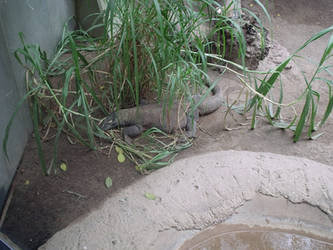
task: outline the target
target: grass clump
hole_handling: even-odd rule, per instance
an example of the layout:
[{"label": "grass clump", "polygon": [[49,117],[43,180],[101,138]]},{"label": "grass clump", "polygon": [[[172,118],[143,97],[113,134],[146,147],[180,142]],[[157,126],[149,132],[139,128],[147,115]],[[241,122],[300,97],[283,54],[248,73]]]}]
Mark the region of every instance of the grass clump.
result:
[{"label": "grass clump", "polygon": [[[254,113],[251,127],[254,128],[257,111],[264,112],[267,119],[272,125],[284,129],[292,129],[294,132],[293,141],[297,142],[300,138],[303,132],[307,129],[307,135],[309,139],[315,139],[319,135],[313,136],[313,132],[317,131],[326,121],[332,111],[333,105],[333,100],[332,89],[333,81],[329,78],[333,76],[331,69],[333,65],[329,64],[329,60],[332,56],[333,44],[333,35],[332,33],[327,45],[321,57],[319,62],[315,65],[315,69],[313,73],[309,78],[303,75],[306,88],[296,100],[286,104],[282,103],[283,99],[282,85],[280,92],[279,101],[275,102],[266,97],[279,80],[281,74],[292,60],[297,57],[299,58],[298,53],[312,43],[326,35],[333,32],[333,25],[321,31],[314,35],[308,40],[292,54],[287,58],[275,69],[265,73],[265,77],[262,79],[257,79],[261,83],[255,89],[248,86],[255,95],[250,101],[245,109],[248,111],[252,109]],[[318,119],[317,114],[320,97],[320,93],[315,90],[314,85],[322,83],[327,84],[328,92],[328,102],[323,117]],[[295,111],[294,118],[288,123],[280,119],[280,112],[282,108],[291,108]],[[304,101],[303,107],[300,116],[295,110],[294,106],[302,102]],[[321,73],[326,73],[328,77],[322,77]],[[277,107],[275,112],[273,112],[273,106]],[[240,78],[243,83],[245,83],[244,79]]]},{"label": "grass clump", "polygon": [[[77,141],[96,150],[96,137],[111,141],[125,149],[125,154],[138,165],[138,169],[143,170],[165,165],[164,160],[170,161],[177,152],[190,146],[190,142],[177,144],[173,137],[155,129],[147,131],[144,136],[154,141],[156,147],[129,145],[122,141],[117,133],[111,132],[107,135],[98,128],[99,119],[118,109],[139,105],[141,100],[147,98],[165,104],[167,109],[179,98],[191,101],[193,92],[207,80],[206,70],[207,70],[206,52],[209,42],[201,34],[199,26],[211,20],[210,14],[220,5],[214,1],[178,1],[156,0],[130,1],[117,0],[109,1],[105,10],[97,18],[104,21],[87,31],[81,30],[69,31],[66,26],[55,55],[51,60],[39,46],[25,44],[23,34],[19,34],[24,47],[17,50],[15,54],[16,58],[26,69],[27,92],[19,106],[27,99],[30,100],[34,129],[43,172],[48,175],[56,163],[58,142],[61,134],[65,133],[70,141]],[[43,157],[42,141],[50,137],[54,137],[54,156],[48,167]],[[89,36],[89,31],[102,27],[105,33],[100,37],[94,38]],[[6,153],[6,143],[14,114],[7,128],[3,147]],[[57,129],[54,135],[49,134],[53,126]],[[199,6],[196,11],[188,6]],[[158,140],[156,136],[162,136],[165,140]]]},{"label": "grass clump", "polygon": [[[107,132],[101,131],[98,126],[100,120],[111,112],[124,108],[140,105],[142,99],[147,99],[162,103],[168,110],[178,99],[184,99],[190,103],[194,92],[204,86],[204,82],[208,80],[207,67],[213,67],[234,72],[250,91],[250,97],[243,107],[243,112],[253,111],[253,128],[258,112],[266,112],[268,120],[277,127],[281,108],[288,105],[282,104],[283,92],[281,91],[279,102],[273,102],[266,97],[287,65],[304,47],[328,33],[332,31],[331,27],[315,35],[286,60],[274,70],[267,72],[258,72],[246,68],[246,42],[242,28],[242,19],[233,19],[225,15],[232,6],[221,6],[218,2],[210,0],[193,1],[167,0],[113,0],[107,2],[106,10],[97,16],[96,24],[87,31],[80,29],[71,32],[65,27],[55,55],[51,60],[38,45],[26,45],[21,33],[22,47],[15,52],[16,59],[26,68],[27,93],[19,104],[17,109],[28,99],[30,100],[32,121],[42,168],[45,174],[50,174],[57,163],[57,151],[60,135],[65,134],[70,142],[79,142],[93,149],[100,149],[96,140],[108,141],[122,148],[126,157],[135,163],[139,171],[143,172],[164,166],[170,163],[178,152],[191,146],[191,141],[179,142],[178,135],[169,135],[155,128],[147,131],[137,140],[145,143],[127,144],[116,130]],[[289,128],[296,126],[294,140],[298,141],[307,121],[309,125],[308,134],[311,137],[317,112],[319,94],[312,89],[312,83],[319,78],[318,74],[323,71],[330,72],[330,67],[324,64],[331,55],[333,43],[332,37],[311,80],[306,79],[306,89],[297,102],[306,99],[303,110],[298,121],[296,116],[290,124],[282,127]],[[41,142],[54,137],[54,150],[53,157],[49,165],[45,162]],[[325,114],[321,121],[320,126],[324,123],[332,110],[333,100],[331,93],[332,82],[328,79],[321,79],[328,85],[330,97]],[[227,60],[230,42],[235,45],[240,64]],[[245,9],[241,9],[259,22],[258,32],[264,37],[266,32],[257,16]],[[102,36],[94,38],[89,35],[89,31],[103,27],[104,32]],[[16,111],[7,126],[3,146],[5,152],[11,125]],[[274,115],[271,111],[270,104],[278,106]],[[206,32],[200,28],[205,25],[213,28]],[[266,9],[260,2],[256,0],[268,16]],[[260,43],[265,49],[265,38]]]}]

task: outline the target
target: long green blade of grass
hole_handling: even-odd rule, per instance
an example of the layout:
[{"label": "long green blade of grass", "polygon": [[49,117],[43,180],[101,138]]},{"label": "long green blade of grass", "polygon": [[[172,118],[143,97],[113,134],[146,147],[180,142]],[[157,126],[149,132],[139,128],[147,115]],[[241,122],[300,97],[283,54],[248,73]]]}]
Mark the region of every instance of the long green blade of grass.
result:
[{"label": "long green blade of grass", "polygon": [[322,119],[319,125],[321,128],[323,125],[324,124],[331,113],[333,108],[333,103],[332,86],[329,84],[327,84],[329,89],[329,94],[328,92],[329,100],[329,101],[324,114]]},{"label": "long green blade of grass", "polygon": [[72,37],[70,36],[69,36],[71,48],[72,50],[72,56],[74,64],[75,79],[76,85],[76,89],[79,94],[79,96],[81,99],[83,107],[84,115],[86,121],[87,129],[88,136],[90,144],[90,147],[94,148],[95,146],[93,133],[91,125],[90,117],[90,113],[87,106],[87,100],[82,87],[82,81],[80,72],[79,57],[76,45]]},{"label": "long green blade of grass", "polygon": [[294,132],[294,137],[293,141],[296,142],[298,141],[303,130],[305,124],[306,118],[308,114],[310,107],[310,102],[312,98],[310,90],[307,91],[306,100],[300,118],[296,127],[295,134]]},{"label": "long green blade of grass", "polygon": [[2,146],[3,152],[4,152],[7,159],[9,159],[7,147],[10,130],[12,126],[14,119],[24,103],[26,102],[28,98],[39,90],[39,87],[35,88],[37,89],[33,89],[27,92],[19,102],[16,106],[16,107],[13,113],[10,118],[8,123],[5,129],[4,140],[3,138]]},{"label": "long green blade of grass", "polygon": [[[296,56],[298,52],[299,52],[307,46],[316,40],[329,33],[333,31],[333,26],[330,27],[321,31],[314,35],[308,40],[299,48],[296,51],[296,52],[291,55],[283,62],[278,66],[267,81],[263,81],[262,83],[257,90],[262,95],[266,96],[267,94],[273,86],[279,76],[294,56]],[[321,60],[320,64],[322,64],[324,60],[332,48],[331,49],[325,50],[324,54]],[[252,100],[250,106],[251,109],[253,106],[257,101],[259,97],[255,96]]]}]

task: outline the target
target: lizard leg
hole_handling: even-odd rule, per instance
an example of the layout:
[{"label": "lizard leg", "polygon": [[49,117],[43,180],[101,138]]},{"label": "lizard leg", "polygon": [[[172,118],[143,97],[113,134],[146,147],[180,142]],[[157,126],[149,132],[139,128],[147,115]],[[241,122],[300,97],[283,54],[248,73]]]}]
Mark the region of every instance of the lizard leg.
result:
[{"label": "lizard leg", "polygon": [[189,138],[195,138],[196,136],[197,121],[199,120],[199,111],[197,110],[193,112],[193,115],[187,114],[186,115],[187,120],[186,129],[186,133]]},{"label": "lizard leg", "polygon": [[132,139],[130,138],[138,136],[143,132],[143,127],[140,125],[131,125],[133,126],[128,126],[123,128],[122,131],[122,135],[124,139],[127,143],[132,143]]}]

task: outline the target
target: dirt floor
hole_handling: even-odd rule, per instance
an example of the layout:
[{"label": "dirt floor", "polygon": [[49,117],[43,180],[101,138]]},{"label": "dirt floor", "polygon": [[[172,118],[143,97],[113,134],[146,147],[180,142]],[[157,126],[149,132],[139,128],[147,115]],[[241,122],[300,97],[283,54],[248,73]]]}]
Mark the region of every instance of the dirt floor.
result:
[{"label": "dirt floor", "polygon": [[[62,138],[59,151],[60,159],[67,164],[68,170],[49,177],[44,177],[41,172],[38,161],[36,146],[32,138],[28,144],[13,184],[13,195],[2,230],[6,234],[15,242],[27,249],[34,249],[43,243],[57,231],[65,227],[75,220],[100,206],[106,198],[110,197],[118,190],[132,183],[141,177],[130,162],[118,163],[113,151],[110,157],[98,152],[93,152],[82,146],[70,144],[66,139]],[[333,120],[331,116],[321,131],[325,134],[312,142],[304,138],[296,144],[292,142],[292,132],[271,127],[264,119],[259,119],[255,130],[249,130],[249,125],[239,125],[250,121],[235,115],[237,122],[228,117],[227,122],[228,127],[237,128],[231,131],[223,131],[224,109],[201,119],[199,136],[194,142],[194,146],[178,156],[182,158],[213,151],[230,149],[263,152],[271,152],[281,154],[299,156],[318,161],[333,166]],[[272,17],[273,38],[292,53],[313,34],[333,24],[333,1],[329,0],[310,1],[306,0],[291,1],[283,0],[276,0],[269,4],[268,9]],[[301,71],[307,75],[311,74],[313,67],[308,61],[297,61],[298,67],[294,67],[284,75],[284,94],[287,102],[298,96],[305,87]],[[300,54],[315,61],[319,60],[328,40],[327,35]],[[230,93],[231,99],[235,91],[242,87],[231,75],[225,75],[220,84],[225,93]],[[321,95],[321,108],[318,113],[322,113],[327,101],[327,87],[322,83],[317,87]],[[257,12],[254,2],[247,0],[242,2],[243,6]],[[109,176],[113,179],[113,186],[108,190],[104,184],[104,179]],[[48,142],[45,147],[48,160],[52,155],[52,143]],[[287,110],[286,117],[290,115]]]},{"label": "dirt floor", "polygon": [[[117,156],[113,151],[109,157],[99,152],[92,151],[80,145],[71,145],[65,138],[61,138],[60,149],[59,155],[61,161],[66,163],[68,169],[65,173],[59,169],[58,174],[47,177],[43,176],[39,163],[35,141],[31,138],[26,148],[22,161],[15,178],[13,185],[14,192],[7,216],[2,229],[12,240],[25,249],[34,249],[44,242],[58,230],[65,227],[74,220],[83,215],[98,207],[101,202],[113,193],[133,182],[134,180],[143,177],[135,169],[132,163],[126,160],[124,163],[118,163]],[[44,145],[45,152],[48,159],[52,158],[53,146],[51,142]],[[111,188],[107,189],[104,183],[107,176],[112,178],[113,183]]]}]

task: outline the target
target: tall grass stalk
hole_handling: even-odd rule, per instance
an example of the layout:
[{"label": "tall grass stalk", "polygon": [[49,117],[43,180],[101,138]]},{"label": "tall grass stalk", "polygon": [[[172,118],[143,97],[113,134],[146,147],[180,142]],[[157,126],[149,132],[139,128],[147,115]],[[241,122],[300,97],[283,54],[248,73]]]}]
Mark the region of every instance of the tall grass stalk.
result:
[{"label": "tall grass stalk", "polygon": [[[299,102],[305,98],[305,100],[301,114],[298,120],[294,118],[291,123],[283,126],[289,127],[294,126],[295,122],[294,142],[298,141],[304,129],[308,126],[308,138],[312,139],[312,133],[317,130],[317,128],[323,125],[332,111],[333,96],[332,95],[331,90],[333,82],[332,79],[327,79],[320,76],[320,73],[325,72],[331,77],[333,77],[333,73],[329,69],[333,67],[333,65],[328,65],[328,59],[332,58],[333,42],[333,26],[321,31],[314,35],[308,40],[274,70],[270,73],[262,80],[260,85],[256,90],[257,94],[252,99],[247,109],[255,108],[263,108],[261,100],[268,94],[278,80],[280,75],[293,58],[298,56],[298,53],[312,43],[321,38],[325,35],[331,33],[329,41],[313,74],[310,78],[304,77],[306,87],[301,96],[291,103],[283,106],[292,106]],[[324,83],[327,85],[329,94],[327,107],[323,117],[321,118],[318,127],[316,124],[317,113],[320,96],[320,94],[312,89],[316,80]],[[280,92],[280,97],[278,107],[280,109],[284,93]],[[276,118],[276,115],[272,116],[268,113],[266,114],[272,118]],[[256,107],[256,103],[260,103],[260,105]],[[278,109],[277,112],[281,112]]]},{"label": "tall grass stalk", "polygon": [[[191,101],[193,93],[204,86],[204,82],[208,80],[207,71],[208,67],[217,67],[234,72],[254,95],[244,110],[254,109],[252,125],[254,128],[256,116],[262,111],[266,111],[268,119],[275,125],[281,109],[286,105],[282,104],[283,91],[277,103],[271,101],[267,97],[283,70],[297,53],[311,43],[332,31],[331,27],[317,34],[310,39],[276,69],[269,72],[260,72],[248,70],[245,65],[246,43],[241,26],[242,19],[235,20],[225,15],[231,6],[221,6],[218,1],[206,0],[150,0],[134,1],[113,0],[107,2],[106,10],[96,17],[103,20],[104,34],[100,37],[94,38],[89,35],[89,31],[100,28],[102,24],[96,24],[87,31],[81,30],[70,31],[65,27],[54,57],[50,60],[38,45],[26,45],[21,33],[22,47],[14,53],[17,59],[27,71],[27,93],[19,105],[29,98],[31,104],[35,138],[37,143],[43,172],[48,175],[57,163],[57,151],[60,135],[65,132],[70,141],[77,141],[93,149],[97,148],[96,139],[110,141],[123,148],[127,157],[137,165],[137,169],[143,172],[169,164],[178,152],[190,146],[190,142],[178,143],[175,138],[153,128],[142,135],[145,141],[152,142],[144,145],[130,145],[124,142],[117,132],[104,133],[98,126],[101,118],[113,111],[139,105],[144,98],[163,103],[165,113],[179,99],[184,98],[189,104],[198,105]],[[330,97],[324,116],[320,123],[320,127],[324,124],[333,109],[332,80],[319,78],[319,73],[323,71],[330,72],[330,67],[324,66],[332,51],[333,41],[332,37],[312,78],[306,81],[306,90],[291,106],[305,98],[305,105],[296,125],[294,141],[297,141],[308,120],[310,137],[316,127],[314,123],[317,113],[318,94],[312,89],[313,81],[321,79],[328,85]],[[225,37],[229,36],[238,46],[239,64],[226,60],[225,56],[229,53]],[[54,136],[55,140],[52,160],[48,166],[42,148],[42,140]],[[265,74],[259,85],[249,86],[247,78],[255,74]],[[17,110],[13,115],[6,129],[2,149],[7,153],[7,143],[11,125]],[[215,24],[208,34],[199,29],[203,25]],[[267,100],[278,107],[274,114],[272,106],[264,106]],[[49,135],[51,126],[56,128],[55,135]],[[292,123],[284,127],[291,128],[298,119],[294,118]],[[241,9],[259,20],[254,14],[247,10]],[[216,14],[216,9],[223,9],[222,13]],[[209,89],[203,95],[208,96]],[[269,16],[263,5],[264,12]],[[264,30],[261,25],[259,32]]]},{"label": "tall grass stalk", "polygon": [[[101,27],[101,23],[94,25],[87,31],[80,30],[70,31],[65,27],[54,57],[50,60],[38,45],[26,45],[22,34],[20,35],[23,47],[15,52],[16,58],[27,71],[28,76],[27,83],[28,94],[23,99],[29,98],[32,106],[31,113],[33,119],[34,131],[43,171],[47,175],[56,165],[57,151],[60,135],[65,132],[71,141],[75,140],[93,149],[96,147],[95,137],[108,139],[98,127],[99,118],[121,108],[140,105],[142,99],[152,99],[165,105],[165,110],[171,107],[177,98],[183,97],[191,103],[192,94],[207,82],[207,61],[206,52],[211,44],[198,27],[212,21],[211,13],[215,13],[217,7],[224,8],[218,2],[209,0],[196,1],[150,0],[134,1],[113,0],[107,2],[105,11],[96,17],[99,20],[103,19],[104,34],[97,38],[90,37],[88,32]],[[157,140],[156,135],[162,135],[161,131],[151,130],[143,135],[155,139],[159,149],[126,145],[113,133],[109,134],[112,141],[125,149],[129,158],[136,162],[139,170],[149,169],[153,166],[165,166],[165,159],[172,159],[176,153],[190,145],[188,142],[178,145],[174,142],[166,145]],[[56,127],[53,159],[49,165],[45,162],[42,147],[43,139],[53,136],[48,134],[52,126]],[[230,31],[241,46],[241,57],[244,57],[244,40],[239,29],[234,31],[231,19],[220,15],[220,19],[227,20],[220,24],[221,29]],[[11,125],[13,118],[7,126],[3,148],[5,152]],[[195,11],[188,6],[199,6]]]}]

